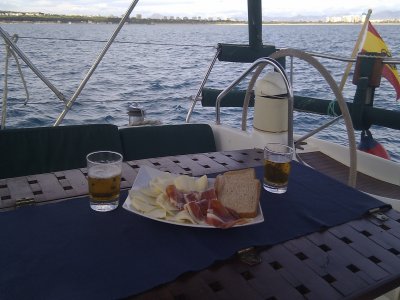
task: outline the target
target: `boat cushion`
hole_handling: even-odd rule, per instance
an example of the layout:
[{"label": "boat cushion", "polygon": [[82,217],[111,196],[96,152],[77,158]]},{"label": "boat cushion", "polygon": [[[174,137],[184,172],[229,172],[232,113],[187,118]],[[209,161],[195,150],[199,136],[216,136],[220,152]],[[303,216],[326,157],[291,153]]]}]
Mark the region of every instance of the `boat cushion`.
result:
[{"label": "boat cushion", "polygon": [[212,152],[216,151],[214,136],[211,127],[207,124],[181,124],[177,125],[146,126],[125,128],[120,129],[121,143],[122,143],[124,160],[133,160],[153,157],[157,157],[173,155],[198,153],[207,152]]},{"label": "boat cushion", "polygon": [[0,130],[0,143],[1,147],[0,164],[0,178],[5,178],[36,174],[78,168],[86,167],[86,155],[90,152],[98,150],[110,150],[120,152],[122,151],[117,126],[108,124],[90,124],[88,125],[75,125],[52,127],[43,127]]}]

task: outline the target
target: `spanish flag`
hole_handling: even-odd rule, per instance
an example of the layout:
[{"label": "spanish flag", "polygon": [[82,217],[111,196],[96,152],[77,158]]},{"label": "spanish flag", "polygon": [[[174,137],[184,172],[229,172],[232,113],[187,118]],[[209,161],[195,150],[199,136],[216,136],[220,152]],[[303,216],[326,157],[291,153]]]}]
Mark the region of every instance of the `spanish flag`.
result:
[{"label": "spanish flag", "polygon": [[[364,35],[364,39],[361,45],[362,45],[361,52],[373,52],[382,53],[383,56],[391,57],[392,55],[389,49],[379,34],[369,21],[368,24],[368,29]],[[396,94],[397,101],[400,97],[400,80],[396,65],[392,64],[384,64],[382,72],[382,76],[388,80],[392,85],[395,88]]]}]

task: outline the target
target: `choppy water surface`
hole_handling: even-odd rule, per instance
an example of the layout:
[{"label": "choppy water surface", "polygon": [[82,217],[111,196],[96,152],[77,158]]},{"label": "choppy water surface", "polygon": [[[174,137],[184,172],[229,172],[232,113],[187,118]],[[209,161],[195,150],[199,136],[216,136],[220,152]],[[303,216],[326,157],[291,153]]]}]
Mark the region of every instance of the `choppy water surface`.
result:
[{"label": "choppy water surface", "polygon": [[[161,120],[165,124],[184,122],[190,103],[190,98],[195,95],[213,57],[217,43],[248,43],[248,30],[246,26],[212,25],[126,25],[119,35],[66,117],[63,124],[108,123],[127,125],[127,107],[135,102],[145,110],[147,119]],[[106,24],[0,24],[8,33],[20,35],[18,45],[43,74],[69,99],[73,94],[117,25]],[[31,99],[27,105],[23,104],[25,98],[24,91],[15,63],[11,59],[9,70],[9,81],[7,120],[7,128],[52,125],[63,109],[61,101],[22,63]],[[351,53],[361,25],[317,25],[313,26],[301,25],[291,26],[263,26],[263,44],[273,44],[279,47],[290,47],[348,57]],[[299,61],[295,61],[294,74],[294,88],[296,94],[333,99],[333,95],[324,81],[312,68]],[[207,83],[207,87],[224,88],[240,74],[248,65],[217,62]],[[393,159],[400,162],[400,132],[384,128],[373,127],[371,132],[386,147]],[[382,78],[381,87],[377,90],[374,105],[378,107],[394,110],[400,110],[400,102],[396,102],[394,91],[386,80]],[[390,25],[381,26],[377,25],[377,29],[391,49],[394,57],[400,57],[400,26]],[[307,132],[330,119],[330,117],[295,113],[295,131],[302,133]],[[342,121],[320,133],[319,137],[346,144],[346,134]],[[240,126],[241,109],[222,108],[221,122],[235,126]],[[191,120],[209,122],[215,119],[214,109],[197,106]],[[345,63],[320,59],[339,83],[345,67]],[[355,89],[349,77],[343,95],[351,102]],[[1,79],[4,79],[4,45],[0,50]],[[253,119],[250,112],[249,123]]]}]

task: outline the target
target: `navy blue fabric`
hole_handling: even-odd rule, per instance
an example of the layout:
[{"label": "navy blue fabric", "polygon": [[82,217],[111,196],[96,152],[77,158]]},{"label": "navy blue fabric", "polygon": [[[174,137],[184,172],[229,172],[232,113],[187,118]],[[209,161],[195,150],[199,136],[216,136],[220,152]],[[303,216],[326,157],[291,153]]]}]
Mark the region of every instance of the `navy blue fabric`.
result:
[{"label": "navy blue fabric", "polygon": [[[387,206],[381,202],[331,179],[302,165],[293,162],[288,192],[280,196],[262,191],[261,200],[265,221],[261,224],[245,227],[225,230],[192,228],[167,224],[144,218],[127,211],[121,207],[109,213],[102,213],[91,211],[87,197],[36,207],[30,207],[0,214],[0,299],[25,299],[29,298],[48,299],[115,299],[139,293],[158,285],[173,280],[182,273],[208,267],[215,261],[229,258],[239,250],[251,246],[264,246],[271,245],[342,223],[361,217],[371,208]],[[263,175],[260,167],[256,169],[259,179]],[[122,203],[126,197],[127,192],[121,194]]]}]

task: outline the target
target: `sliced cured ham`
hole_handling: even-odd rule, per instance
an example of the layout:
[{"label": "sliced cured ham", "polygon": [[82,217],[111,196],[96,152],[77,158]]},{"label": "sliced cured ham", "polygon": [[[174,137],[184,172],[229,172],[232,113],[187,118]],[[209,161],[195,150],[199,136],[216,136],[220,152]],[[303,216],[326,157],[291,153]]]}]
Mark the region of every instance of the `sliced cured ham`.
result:
[{"label": "sliced cured ham", "polygon": [[195,223],[202,224],[200,223],[205,223],[211,226],[222,228],[229,228],[235,225],[247,223],[247,219],[240,218],[236,212],[222,205],[222,204],[217,198],[216,192],[214,188],[209,189],[200,193],[195,191],[188,193],[184,193],[178,189],[177,189],[175,185],[169,185],[166,189],[166,193],[169,198],[170,203],[179,210],[184,210],[188,213]]},{"label": "sliced cured ham", "polygon": [[223,228],[229,228],[235,225],[242,224],[246,223],[248,221],[239,217],[234,211],[230,210],[223,206],[221,202],[217,200],[210,200],[209,206],[206,217],[206,223],[212,226]]},{"label": "sliced cured ham", "polygon": [[192,201],[185,204],[184,208],[189,214],[191,216],[195,223],[199,224],[204,222],[206,215],[202,213],[201,207],[200,207],[199,203],[195,202],[196,201]]},{"label": "sliced cured ham", "polygon": [[217,200],[216,190],[214,188],[210,188],[212,189],[209,189],[201,193],[201,197],[199,198],[203,199],[207,199],[209,201],[213,200]]},{"label": "sliced cured ham", "polygon": [[183,209],[185,204],[186,204],[186,199],[185,201],[184,195],[181,191],[177,189],[175,185],[168,185],[166,188],[166,193],[172,205],[174,205],[177,209],[181,210]]},{"label": "sliced cured ham", "polygon": [[183,194],[185,201],[185,203],[194,202],[198,202],[201,198],[201,193],[197,192],[193,191],[195,192],[185,193]]},{"label": "sliced cured ham", "polygon": [[187,202],[184,207],[189,214],[195,221],[197,223],[204,223],[206,219],[210,201],[217,200],[215,191],[213,188],[208,190],[201,193],[194,192],[185,195],[185,199],[193,200]]}]

